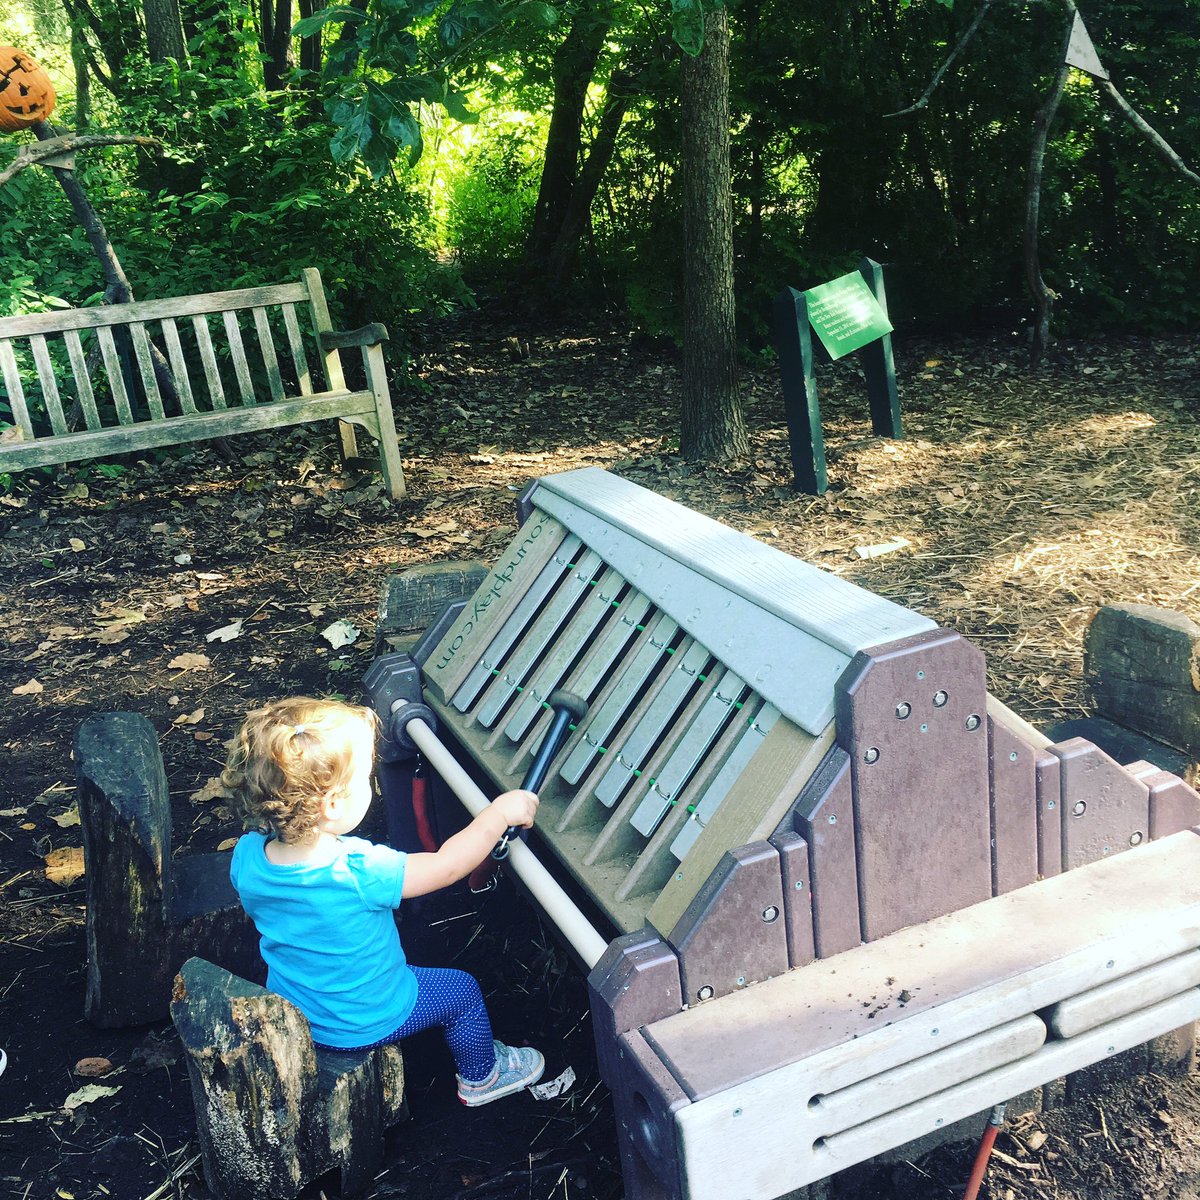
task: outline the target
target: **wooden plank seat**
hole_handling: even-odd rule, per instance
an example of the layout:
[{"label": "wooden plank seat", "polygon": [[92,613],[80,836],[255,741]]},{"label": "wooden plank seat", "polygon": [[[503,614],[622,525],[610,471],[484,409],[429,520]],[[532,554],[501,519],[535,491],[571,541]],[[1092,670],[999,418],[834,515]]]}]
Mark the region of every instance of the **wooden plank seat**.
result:
[{"label": "wooden plank seat", "polygon": [[658,1182],[636,1194],[704,1200],[778,1196],[1200,1018],[1200,831],[1186,831],[893,934],[729,995],[660,1019],[621,1035],[612,1083],[626,1146]]},{"label": "wooden plank seat", "polygon": [[[382,474],[390,495],[399,501],[406,493],[382,351],[388,330],[376,322],[352,332],[333,331],[319,271],[306,267],[296,283],[132,303],[0,318],[0,377],[13,428],[0,443],[0,471],[25,469],[332,419],[339,420],[343,454],[357,455],[353,426],[361,426],[379,443]],[[364,385],[353,389],[347,383],[339,352],[354,348],[361,351]]]}]

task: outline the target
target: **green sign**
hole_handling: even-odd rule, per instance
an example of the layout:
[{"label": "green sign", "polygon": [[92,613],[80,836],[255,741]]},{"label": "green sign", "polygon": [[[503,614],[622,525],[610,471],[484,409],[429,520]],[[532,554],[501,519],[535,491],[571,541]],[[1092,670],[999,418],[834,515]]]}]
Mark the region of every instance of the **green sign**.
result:
[{"label": "green sign", "polygon": [[833,361],[893,331],[886,314],[860,273],[852,272],[837,279],[810,289],[804,293],[810,324]]}]

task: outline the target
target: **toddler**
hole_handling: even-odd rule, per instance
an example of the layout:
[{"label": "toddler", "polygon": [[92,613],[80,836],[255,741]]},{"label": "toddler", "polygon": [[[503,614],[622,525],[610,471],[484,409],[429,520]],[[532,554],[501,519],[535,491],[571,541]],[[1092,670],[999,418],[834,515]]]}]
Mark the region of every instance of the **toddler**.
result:
[{"label": "toddler", "polygon": [[231,880],[259,932],[269,989],[294,1003],[307,1016],[316,1045],[337,1050],[363,1050],[391,1043],[430,1027],[440,1026],[457,1067],[458,1096],[466,1106],[479,1106],[521,1090],[540,1079],[545,1061],[537,1049],[509,1047],[494,1040],[478,982],[463,971],[415,966],[407,963],[393,915],[402,900],[435,891],[467,876],[484,859],[508,826],[532,826],[539,799],[524,789],[504,793],[434,853],[405,853],[348,835],[362,822],[370,805],[377,719],[371,710],[334,701],[290,697],[250,713],[237,733],[222,777],[249,832],[239,839],[232,854]]}]

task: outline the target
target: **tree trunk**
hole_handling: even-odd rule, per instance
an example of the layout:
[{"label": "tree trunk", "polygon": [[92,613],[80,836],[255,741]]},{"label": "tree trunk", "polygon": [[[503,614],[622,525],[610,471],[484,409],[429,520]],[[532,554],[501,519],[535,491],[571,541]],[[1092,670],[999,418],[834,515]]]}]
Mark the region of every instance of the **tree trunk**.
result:
[{"label": "tree trunk", "polygon": [[684,61],[682,76],[682,161],[684,190],[683,379],[680,450],[688,459],[726,462],[748,453],[748,441],[738,392],[734,296],[729,116],[729,37],[726,10],[720,8],[706,15],[707,25],[702,53]]},{"label": "tree trunk", "polygon": [[[300,44],[299,63],[301,70],[312,73],[312,78],[306,81],[310,87],[316,88],[319,81],[316,77],[322,69],[321,36],[319,32],[302,38]],[[299,0],[299,11],[302,19],[313,15],[319,6],[312,0]]]},{"label": "tree trunk", "polygon": [[604,173],[615,151],[615,145],[626,111],[637,92],[632,77],[619,78],[614,74],[596,135],[591,144],[586,160],[577,180],[572,188],[553,243],[547,250],[546,276],[554,288],[563,289],[573,281],[580,243],[589,223],[591,208]]},{"label": "tree trunk", "polygon": [[171,58],[182,65],[188,61],[180,9],[178,0],[143,0],[143,10],[147,50],[151,63],[160,64]]},{"label": "tree trunk", "polygon": [[588,89],[613,18],[609,0],[593,0],[577,14],[565,39],[557,49],[553,62],[554,97],[538,196],[523,265],[524,276],[534,280],[548,273],[552,254],[571,200],[579,167],[583,115]]},{"label": "tree trunk", "polygon": [[83,45],[83,33],[72,26],[71,37],[71,55],[75,73],[76,85],[75,110],[77,132],[85,131],[90,122],[91,112],[91,78],[86,51]]},{"label": "tree trunk", "polygon": [[260,0],[260,42],[263,54],[263,66],[264,86],[267,91],[278,91],[282,89],[284,78],[291,66],[291,49],[292,5],[291,0]]},{"label": "tree trunk", "polygon": [[[54,167],[51,170],[71,205],[101,267],[105,281],[105,301],[110,304],[125,303],[134,299],[131,287],[101,220],[73,171]],[[31,126],[35,136],[43,142],[59,136],[57,130],[45,120]]]},{"label": "tree trunk", "polygon": [[1035,116],[1026,193],[1026,209],[1023,252],[1027,285],[1035,308],[1035,314],[1029,364],[1033,369],[1042,363],[1049,349],[1051,319],[1054,301],[1059,297],[1045,283],[1040,269],[1039,240],[1040,196],[1044,160],[1049,131],[1058,109],[1070,68],[1065,60],[1072,22],[1068,20],[1067,37],[1062,46],[1056,76],[1047,95]]}]

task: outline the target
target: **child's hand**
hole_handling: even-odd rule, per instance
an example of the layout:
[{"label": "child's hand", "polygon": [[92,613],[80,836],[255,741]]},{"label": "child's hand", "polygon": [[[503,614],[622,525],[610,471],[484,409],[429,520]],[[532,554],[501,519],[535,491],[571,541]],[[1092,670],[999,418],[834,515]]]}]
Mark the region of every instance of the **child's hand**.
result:
[{"label": "child's hand", "polygon": [[501,794],[491,804],[498,806],[506,821],[508,827],[532,827],[539,802],[537,795],[528,791],[517,789]]}]

